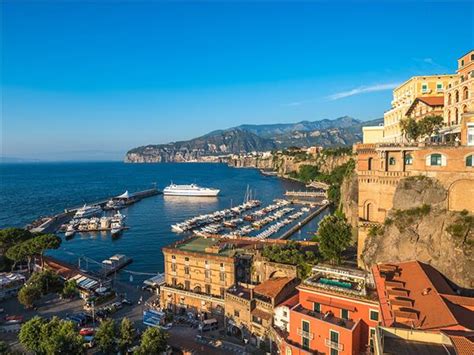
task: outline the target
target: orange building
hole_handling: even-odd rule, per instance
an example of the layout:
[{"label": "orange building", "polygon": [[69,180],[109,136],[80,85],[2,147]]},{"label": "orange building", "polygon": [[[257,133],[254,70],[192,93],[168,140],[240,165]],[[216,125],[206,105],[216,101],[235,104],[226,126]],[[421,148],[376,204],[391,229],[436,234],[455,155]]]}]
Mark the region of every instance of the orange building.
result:
[{"label": "orange building", "polygon": [[319,266],[314,266],[312,275],[297,287],[299,294],[299,303],[290,309],[289,334],[280,333],[281,338],[279,342],[281,353],[287,355],[292,355],[321,353],[334,355],[343,354],[358,354],[365,351],[370,347],[371,339],[379,322],[379,306],[371,275],[361,270],[338,267]]},{"label": "orange building", "polygon": [[440,96],[428,96],[426,97],[420,97],[416,98],[406,112],[406,116],[415,120],[418,121],[427,116],[433,116],[435,115],[443,117],[444,97]]}]

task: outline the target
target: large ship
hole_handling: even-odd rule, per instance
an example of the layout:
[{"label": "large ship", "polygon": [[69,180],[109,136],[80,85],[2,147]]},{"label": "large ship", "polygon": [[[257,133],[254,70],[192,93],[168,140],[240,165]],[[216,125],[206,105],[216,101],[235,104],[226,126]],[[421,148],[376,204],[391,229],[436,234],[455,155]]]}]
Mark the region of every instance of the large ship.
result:
[{"label": "large ship", "polygon": [[188,196],[209,197],[213,197],[218,195],[220,191],[219,189],[215,189],[211,188],[201,187],[195,184],[185,185],[181,185],[171,184],[164,189],[163,192],[164,195],[179,196]]},{"label": "large ship", "polygon": [[86,218],[98,215],[102,213],[102,209],[100,206],[96,205],[88,206],[89,205],[84,205],[84,206],[78,209],[75,214],[74,219]]}]

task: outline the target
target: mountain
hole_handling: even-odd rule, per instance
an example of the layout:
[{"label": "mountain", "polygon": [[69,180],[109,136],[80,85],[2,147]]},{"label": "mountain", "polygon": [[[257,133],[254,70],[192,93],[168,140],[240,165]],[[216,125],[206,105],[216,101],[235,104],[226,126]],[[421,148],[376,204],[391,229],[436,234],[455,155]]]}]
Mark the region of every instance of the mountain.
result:
[{"label": "mountain", "polygon": [[335,146],[346,146],[362,140],[362,126],[379,124],[384,120],[380,119],[363,122],[348,116],[344,116],[333,120],[326,119],[317,121],[302,121],[297,123],[254,125],[247,124],[223,130],[216,130],[200,137],[189,140],[156,145],[150,145],[134,148],[127,152],[124,162],[173,162],[202,161],[206,157],[215,157],[225,155],[246,153],[254,151],[266,151],[285,148],[292,146],[304,147],[317,145],[326,147]]}]

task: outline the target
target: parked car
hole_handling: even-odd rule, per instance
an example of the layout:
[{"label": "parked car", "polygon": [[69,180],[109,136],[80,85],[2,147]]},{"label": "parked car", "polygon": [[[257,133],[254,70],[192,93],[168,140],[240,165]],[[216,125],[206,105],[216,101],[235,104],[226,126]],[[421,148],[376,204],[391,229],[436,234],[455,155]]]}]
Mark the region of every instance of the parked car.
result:
[{"label": "parked car", "polygon": [[84,343],[84,347],[87,348],[93,348],[95,345],[96,344],[94,336],[85,336],[83,337]]},{"label": "parked car", "polygon": [[80,328],[79,334],[83,336],[90,336],[94,335],[95,331],[95,329],[90,327],[86,327],[81,329]]},{"label": "parked car", "polygon": [[132,305],[132,302],[129,300],[125,298],[120,302],[123,304],[128,305]]},{"label": "parked car", "polygon": [[218,321],[214,318],[210,319],[209,319],[202,321],[199,325],[199,331],[204,332],[218,329]]},{"label": "parked car", "polygon": [[117,310],[121,309],[122,307],[123,309],[123,304],[120,302],[116,302],[110,305],[110,306],[115,308]]}]

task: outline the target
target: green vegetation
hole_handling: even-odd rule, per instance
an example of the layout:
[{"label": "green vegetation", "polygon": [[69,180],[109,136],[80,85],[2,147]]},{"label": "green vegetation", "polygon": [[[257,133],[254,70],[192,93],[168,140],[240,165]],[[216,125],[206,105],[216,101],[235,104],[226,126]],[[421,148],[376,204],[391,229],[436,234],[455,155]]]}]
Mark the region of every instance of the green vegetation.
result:
[{"label": "green vegetation", "polygon": [[446,228],[446,232],[450,234],[451,236],[468,244],[473,244],[474,242],[473,238],[474,222],[474,216],[469,214],[468,210],[465,210],[460,213],[458,218],[455,223],[451,224]]},{"label": "green vegetation", "polygon": [[128,349],[131,347],[135,337],[135,330],[131,321],[127,318],[123,318],[121,322],[119,331],[120,335],[119,342],[119,347],[122,353],[127,353]]},{"label": "green vegetation", "polygon": [[74,280],[69,280],[65,282],[61,294],[63,298],[73,298],[78,294],[78,290],[76,281]]},{"label": "green vegetation", "polygon": [[407,139],[416,141],[418,138],[422,138],[429,137],[433,134],[438,133],[443,124],[443,117],[438,115],[434,115],[430,116],[426,116],[417,122],[414,118],[409,118],[401,120],[400,124],[402,132]]},{"label": "green vegetation", "polygon": [[393,216],[393,222],[389,222],[394,224],[399,230],[401,232],[405,231],[406,227],[411,225],[421,218],[429,214],[431,210],[431,205],[423,204],[422,206],[409,209],[405,210],[396,210]]},{"label": "green vegetation", "polygon": [[339,147],[335,148],[326,148],[322,150],[320,154],[325,156],[329,156],[336,157],[347,155],[352,155],[352,147]]},{"label": "green vegetation", "polygon": [[40,355],[47,354],[81,354],[83,341],[72,322],[62,320],[56,317],[49,320],[36,316],[24,324],[21,328],[19,335],[19,342],[29,351]]},{"label": "green vegetation", "polygon": [[59,276],[50,271],[47,270],[39,272],[33,274],[28,281],[20,290],[18,293],[18,298],[19,302],[27,308],[33,307],[35,301],[39,300],[43,294],[45,295],[51,292],[59,292],[62,288],[62,283]]},{"label": "green vegetation", "polygon": [[101,322],[95,335],[95,339],[101,352],[105,354],[111,354],[115,352],[115,348],[116,346],[115,341],[116,325],[114,319],[108,319]]},{"label": "green vegetation", "polygon": [[140,346],[134,354],[138,355],[160,354],[166,350],[168,335],[162,330],[158,328],[151,327],[146,329],[144,333],[142,334]]},{"label": "green vegetation", "polygon": [[286,245],[276,245],[266,246],[263,250],[262,255],[270,261],[297,266],[298,277],[302,279],[306,277],[311,270],[312,265],[317,264],[318,259],[313,251],[304,251],[302,245],[293,241],[289,241]]},{"label": "green vegetation", "polygon": [[29,270],[31,269],[32,258],[36,255],[40,255],[42,261],[44,252],[49,249],[58,249],[61,243],[61,238],[53,234],[42,234],[36,235],[22,229],[16,228],[8,228],[0,231],[0,246],[5,252],[6,257],[13,262],[12,268],[14,268],[18,262],[27,261]]},{"label": "green vegetation", "polygon": [[344,215],[340,213],[334,213],[336,214],[325,216],[320,222],[317,236],[314,237],[315,241],[319,242],[319,249],[321,254],[325,260],[331,263],[340,264],[342,259],[342,254],[351,244],[352,234],[351,227]]}]

